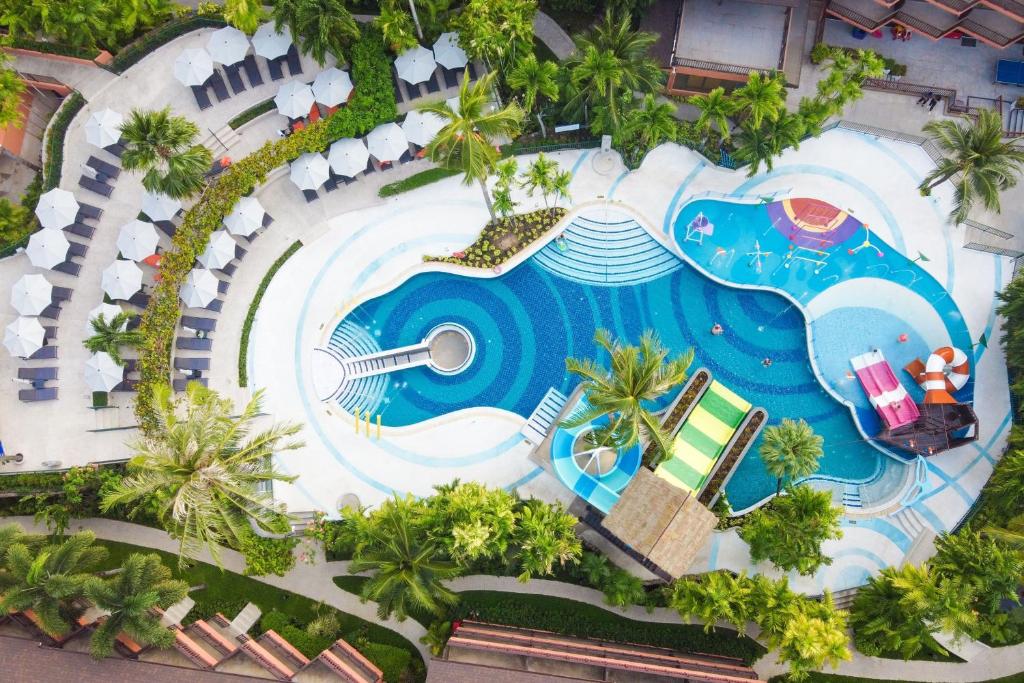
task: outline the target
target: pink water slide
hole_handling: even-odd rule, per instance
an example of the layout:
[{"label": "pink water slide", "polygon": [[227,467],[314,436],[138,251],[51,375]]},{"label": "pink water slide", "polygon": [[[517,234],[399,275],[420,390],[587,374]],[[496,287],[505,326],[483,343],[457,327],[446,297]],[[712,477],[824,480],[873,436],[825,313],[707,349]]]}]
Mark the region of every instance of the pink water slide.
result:
[{"label": "pink water slide", "polygon": [[897,378],[881,351],[876,350],[851,358],[851,363],[861,384],[868,396],[871,403],[888,427],[892,429],[915,422],[920,416],[919,410]]}]

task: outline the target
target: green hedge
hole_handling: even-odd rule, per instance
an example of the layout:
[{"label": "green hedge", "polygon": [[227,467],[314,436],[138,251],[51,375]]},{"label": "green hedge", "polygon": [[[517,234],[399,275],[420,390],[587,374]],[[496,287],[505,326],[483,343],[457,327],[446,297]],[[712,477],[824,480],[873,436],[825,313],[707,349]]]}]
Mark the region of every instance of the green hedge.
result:
[{"label": "green hedge", "polygon": [[238,381],[240,387],[247,387],[247,356],[248,344],[254,319],[266,290],[276,273],[283,265],[303,244],[297,240],[273,263],[261,282],[251,302],[244,322],[240,339],[240,346],[238,360]]},{"label": "green hedge", "polygon": [[370,643],[360,646],[361,653],[382,671],[385,683],[401,683],[403,674],[409,667],[412,661],[412,654],[406,650],[387,645],[375,643]]},{"label": "green hedge", "polygon": [[274,110],[276,106],[273,97],[255,105],[247,109],[229,121],[228,124],[232,129],[237,129],[246,123],[266,113]]},{"label": "green hedge", "polygon": [[764,655],[765,649],[750,637],[738,637],[733,630],[720,629],[707,634],[700,625],[651,623],[635,621],[598,607],[565,599],[537,595],[482,591],[460,592],[460,601],[452,617],[457,618],[473,618],[481,621],[540,629],[567,635],[669,648],[682,651],[736,657],[749,664]]},{"label": "green hedge", "polygon": [[182,35],[201,28],[210,27],[223,27],[227,23],[222,19],[213,17],[192,15],[179,19],[174,19],[145,34],[119,51],[107,68],[115,73],[120,74],[156,49]]},{"label": "green hedge", "polygon": [[10,39],[9,46],[13,48],[17,48],[71,57],[88,60],[92,60],[99,55],[99,50],[94,48],[77,47],[61,44],[19,37]]},{"label": "green hedge", "polygon": [[356,92],[349,104],[331,116],[285,138],[267,142],[258,150],[230,166],[186,214],[172,241],[174,246],[162,258],[160,277],[144,315],[140,329],[143,339],[141,350],[140,381],[135,407],[140,426],[147,431],[154,427],[156,419],[152,402],[152,387],[170,381],[170,354],[180,313],[178,291],[198,255],[202,253],[211,233],[219,227],[236,202],[264,181],[270,172],[307,152],[322,152],[336,139],[364,134],[379,124],[396,118],[397,109],[390,80],[391,63],[379,32],[373,26],[363,26],[363,37],[352,47],[350,60]]},{"label": "green hedge", "polygon": [[355,595],[360,595],[363,587],[370,578],[366,576],[352,575],[341,575],[333,577],[333,582],[341,589]]},{"label": "green hedge", "polygon": [[50,126],[46,141],[47,153],[43,184],[45,191],[58,187],[60,183],[65,139],[68,127],[73,119],[83,107],[86,102],[83,96],[77,91],[73,91],[62,104],[55,116]]},{"label": "green hedge", "polygon": [[425,170],[399,181],[387,184],[381,187],[378,193],[380,197],[389,197],[413,190],[461,173],[461,171],[442,168],[437,167]]}]

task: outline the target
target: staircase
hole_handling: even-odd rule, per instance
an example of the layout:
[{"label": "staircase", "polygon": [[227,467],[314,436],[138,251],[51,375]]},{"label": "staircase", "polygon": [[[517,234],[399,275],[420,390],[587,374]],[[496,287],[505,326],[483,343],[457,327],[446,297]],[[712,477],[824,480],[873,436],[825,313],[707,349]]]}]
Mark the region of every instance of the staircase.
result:
[{"label": "staircase", "polygon": [[680,259],[663,246],[632,218],[618,212],[596,212],[591,217],[577,216],[561,235],[538,252],[534,258],[541,267],[554,274],[581,283],[595,285],[611,285],[640,284],[663,276],[683,267]]},{"label": "staircase", "polygon": [[[377,413],[383,401],[389,379],[385,374],[363,375],[357,378],[347,378],[342,383],[337,394],[333,397],[342,409],[351,414],[358,410],[361,414],[366,412]],[[369,331],[353,323],[347,321],[336,327],[326,349],[343,365],[350,358],[378,353],[382,351]]]},{"label": "staircase", "polygon": [[860,493],[860,489],[859,485],[853,485],[849,484],[845,486],[842,497],[842,502],[845,507],[850,508],[863,508]]},{"label": "staircase", "polygon": [[1013,137],[1017,137],[1024,136],[1024,109],[1012,108],[1008,114],[1006,122],[1005,131],[1008,136]]},{"label": "staircase", "polygon": [[849,610],[860,588],[852,588],[832,593],[833,603],[836,608],[842,610]]},{"label": "staircase", "polygon": [[208,133],[201,144],[211,150],[215,158],[225,154],[232,147],[239,142],[241,138],[236,131],[229,126],[225,125],[216,131],[208,128]]},{"label": "staircase", "polygon": [[546,393],[538,405],[529,417],[521,432],[525,439],[533,445],[538,445],[544,440],[551,429],[555,420],[567,401],[567,397],[552,386]]},{"label": "staircase", "polygon": [[917,539],[921,534],[930,529],[923,517],[912,508],[908,507],[903,508],[889,518],[912,540]]}]

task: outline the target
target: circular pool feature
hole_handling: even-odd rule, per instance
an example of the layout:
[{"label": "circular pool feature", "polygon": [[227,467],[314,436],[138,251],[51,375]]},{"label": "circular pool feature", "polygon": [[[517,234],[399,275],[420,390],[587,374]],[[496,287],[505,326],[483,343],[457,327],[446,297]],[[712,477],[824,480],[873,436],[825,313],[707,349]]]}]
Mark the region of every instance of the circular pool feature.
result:
[{"label": "circular pool feature", "polygon": [[444,323],[432,329],[423,341],[429,352],[429,366],[435,371],[444,375],[455,375],[466,369],[472,362],[476,349],[475,341],[471,333],[464,327],[455,323]]},{"label": "circular pool feature", "polygon": [[573,457],[578,467],[587,474],[599,477],[611,471],[619,460],[619,454],[614,448],[606,447],[595,447],[588,437],[593,433],[593,428],[587,428],[576,435],[573,444]]}]

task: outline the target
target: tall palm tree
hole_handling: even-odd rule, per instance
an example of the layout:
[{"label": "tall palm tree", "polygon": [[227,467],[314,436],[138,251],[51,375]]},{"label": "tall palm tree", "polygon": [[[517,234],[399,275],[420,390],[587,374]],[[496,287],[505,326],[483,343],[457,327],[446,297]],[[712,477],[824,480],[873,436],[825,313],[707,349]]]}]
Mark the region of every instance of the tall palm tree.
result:
[{"label": "tall palm tree", "polygon": [[646,94],[643,99],[641,106],[631,111],[627,116],[624,132],[636,142],[639,149],[645,152],[650,150],[665,141],[671,141],[675,139],[678,125],[675,115],[676,107],[668,102],[658,102],[654,94]]},{"label": "tall palm tree", "polygon": [[981,203],[986,210],[1000,212],[1000,192],[1016,185],[1024,162],[1024,150],[1018,140],[1004,141],[1000,114],[993,110],[981,109],[976,122],[958,122],[946,119],[928,122],[924,127],[924,131],[943,153],[935,169],[926,175],[919,187],[922,195],[928,196],[934,187],[960,174],[955,184],[954,207],[949,217],[957,224],[964,223],[975,203]]},{"label": "tall palm tree", "polygon": [[607,369],[591,359],[565,359],[568,371],[581,377],[587,408],[572,415],[562,423],[569,428],[582,426],[607,415],[610,420],[606,428],[595,430],[594,440],[597,445],[626,449],[638,443],[642,435],[657,446],[659,460],[671,453],[671,444],[658,419],[647,406],[686,379],[687,371],[693,359],[692,347],[667,362],[668,351],[660,342],[655,332],[649,329],[643,333],[638,346],[627,346],[612,338],[609,330],[599,329],[595,334],[595,341],[610,357],[611,366]]},{"label": "tall palm tree", "polygon": [[482,190],[487,208],[493,220],[496,216],[485,180],[493,171],[500,155],[496,146],[498,139],[513,138],[519,133],[524,114],[518,104],[512,103],[500,109],[489,111],[490,95],[496,72],[490,72],[472,84],[468,75],[463,80],[459,94],[458,112],[451,108],[446,101],[428,104],[419,109],[439,115],[446,123],[427,147],[427,154],[431,160],[446,168],[461,171],[466,185],[478,182]]},{"label": "tall palm tree", "polygon": [[229,24],[249,35],[253,35],[266,16],[262,0],[225,0],[223,12],[225,21]]},{"label": "tall palm tree", "polygon": [[592,46],[599,51],[608,51],[615,57],[623,73],[622,84],[624,88],[643,94],[657,92],[664,83],[664,74],[657,63],[650,56],[649,50],[658,39],[657,34],[633,30],[632,17],[626,12],[616,16],[611,9],[607,9],[602,21],[594,26],[586,33],[575,38],[578,53],[584,52]]},{"label": "tall palm tree", "polygon": [[277,29],[287,26],[303,52],[310,54],[322,67],[326,61],[328,51],[340,61],[345,61],[344,48],[360,37],[360,31],[357,23],[343,0],[274,0],[271,15]]},{"label": "tall palm tree", "polygon": [[631,98],[631,92],[623,87],[625,74],[622,62],[609,50],[600,50],[593,46],[588,46],[579,62],[571,71],[571,77],[578,92],[585,93],[594,117],[591,123],[591,129],[597,128],[596,132],[615,133],[621,123],[623,110]]},{"label": "tall palm tree", "polygon": [[519,550],[517,558],[521,572],[518,576],[519,581],[525,582],[535,575],[543,576],[552,574],[556,561],[561,567],[578,562],[582,553],[582,545],[574,530],[578,519],[564,510],[561,503],[550,504],[534,499],[529,499],[520,511],[515,537]]},{"label": "tall palm tree", "polygon": [[253,435],[249,433],[260,410],[262,392],[258,392],[237,417],[232,402],[197,383],[190,383],[186,391],[182,417],[178,415],[169,387],[161,384],[153,391],[158,418],[156,430],[130,445],[135,454],[128,464],[129,474],[104,496],[100,507],[105,511],[119,505],[129,505],[136,509],[154,507],[165,528],[180,540],[180,563],[204,546],[208,548],[215,561],[219,562],[219,544],[226,542],[237,546],[253,522],[272,530],[282,526],[283,517],[270,496],[259,489],[260,485],[276,481],[294,481],[273,467],[272,455],[300,447],[301,442],[287,441],[302,428],[293,424],[273,425]]},{"label": "tall palm tree", "polygon": [[806,128],[801,116],[797,114],[783,113],[774,119],[768,119],[759,127],[755,128],[749,119],[744,123],[736,140],[737,148],[734,156],[742,162],[749,164],[747,177],[752,177],[759,172],[761,163],[765,164],[767,173],[772,171],[775,158],[789,147],[797,148]]},{"label": "tall palm tree", "polygon": [[175,198],[189,197],[199,191],[205,185],[205,174],[212,164],[212,154],[205,146],[195,143],[199,130],[196,124],[183,117],[171,115],[170,108],[154,111],[133,110],[121,129],[123,142],[127,148],[122,157],[122,164],[128,170],[144,172],[142,183],[148,191],[162,193]]},{"label": "tall palm tree", "polygon": [[553,179],[551,185],[551,189],[554,199],[554,206],[558,206],[559,200],[563,199],[567,201],[571,200],[571,193],[569,189],[573,179],[573,174],[569,171],[561,171],[556,174]]},{"label": "tall palm tree", "polygon": [[975,595],[971,585],[956,577],[945,577],[934,573],[926,563],[920,566],[904,565],[893,578],[893,586],[902,592],[901,602],[907,605],[912,612],[921,615],[921,619],[935,632],[943,632],[953,635],[956,639],[975,636],[978,623],[978,613],[971,608]]},{"label": "tall palm tree", "polygon": [[43,629],[53,636],[60,636],[68,632],[73,614],[72,601],[83,596],[90,571],[107,556],[106,548],[92,545],[96,535],[90,531],[84,531],[65,538],[62,542],[49,544],[37,549],[20,542],[14,542],[8,547],[4,562],[7,588],[0,600],[0,613],[32,609],[36,614]]},{"label": "tall palm tree", "polygon": [[823,437],[814,433],[813,428],[802,418],[796,421],[786,418],[779,424],[767,427],[764,431],[759,452],[769,474],[777,478],[777,493],[781,491],[783,479],[796,480],[810,475],[817,471],[822,453]]},{"label": "tall palm tree", "polygon": [[90,352],[106,352],[118,365],[124,365],[119,352],[121,347],[127,346],[134,348],[141,346],[143,339],[142,334],[137,330],[127,330],[127,326],[133,315],[127,312],[122,312],[115,315],[111,320],[107,321],[105,315],[101,314],[92,319],[90,323],[94,334],[83,341],[84,345]]},{"label": "tall palm tree", "polygon": [[532,113],[542,97],[552,101],[558,101],[558,87],[556,79],[558,68],[554,62],[538,60],[535,54],[530,54],[519,60],[505,80],[510,89],[523,93],[523,108],[527,114]]},{"label": "tall palm tree", "polygon": [[783,80],[776,74],[765,75],[757,71],[751,71],[745,84],[733,92],[731,97],[738,113],[755,128],[759,128],[764,120],[776,120],[784,109],[785,96]]},{"label": "tall palm tree", "polygon": [[362,587],[361,598],[378,602],[378,616],[383,620],[393,615],[401,622],[411,614],[429,613],[439,617],[458,601],[458,596],[444,585],[443,581],[459,576],[460,570],[453,562],[441,559],[440,547],[428,538],[414,516],[419,510],[410,498],[404,500],[396,496],[373,514],[372,523],[366,527],[366,535],[355,553],[349,568],[350,573],[372,572],[372,576]]},{"label": "tall palm tree", "polygon": [[171,573],[156,554],[133,554],[125,559],[120,571],[108,580],[93,576],[87,580],[84,592],[86,597],[107,614],[104,620],[93,632],[90,643],[91,655],[99,661],[113,653],[115,639],[122,631],[140,644],[167,648],[174,643],[173,633],[160,623],[160,619],[152,612],[153,607],[165,608],[183,599],[188,594],[188,583],[172,579]]},{"label": "tall palm tree", "polygon": [[725,92],[724,87],[717,87],[706,94],[690,96],[686,101],[701,112],[695,122],[698,129],[702,131],[706,137],[712,128],[716,128],[723,141],[730,139],[730,128],[729,117],[735,112],[736,104]]},{"label": "tall palm tree", "polygon": [[540,152],[537,158],[529,165],[523,175],[520,184],[526,190],[531,198],[536,190],[540,191],[546,208],[548,208],[548,197],[552,190],[558,167],[558,162]]}]

